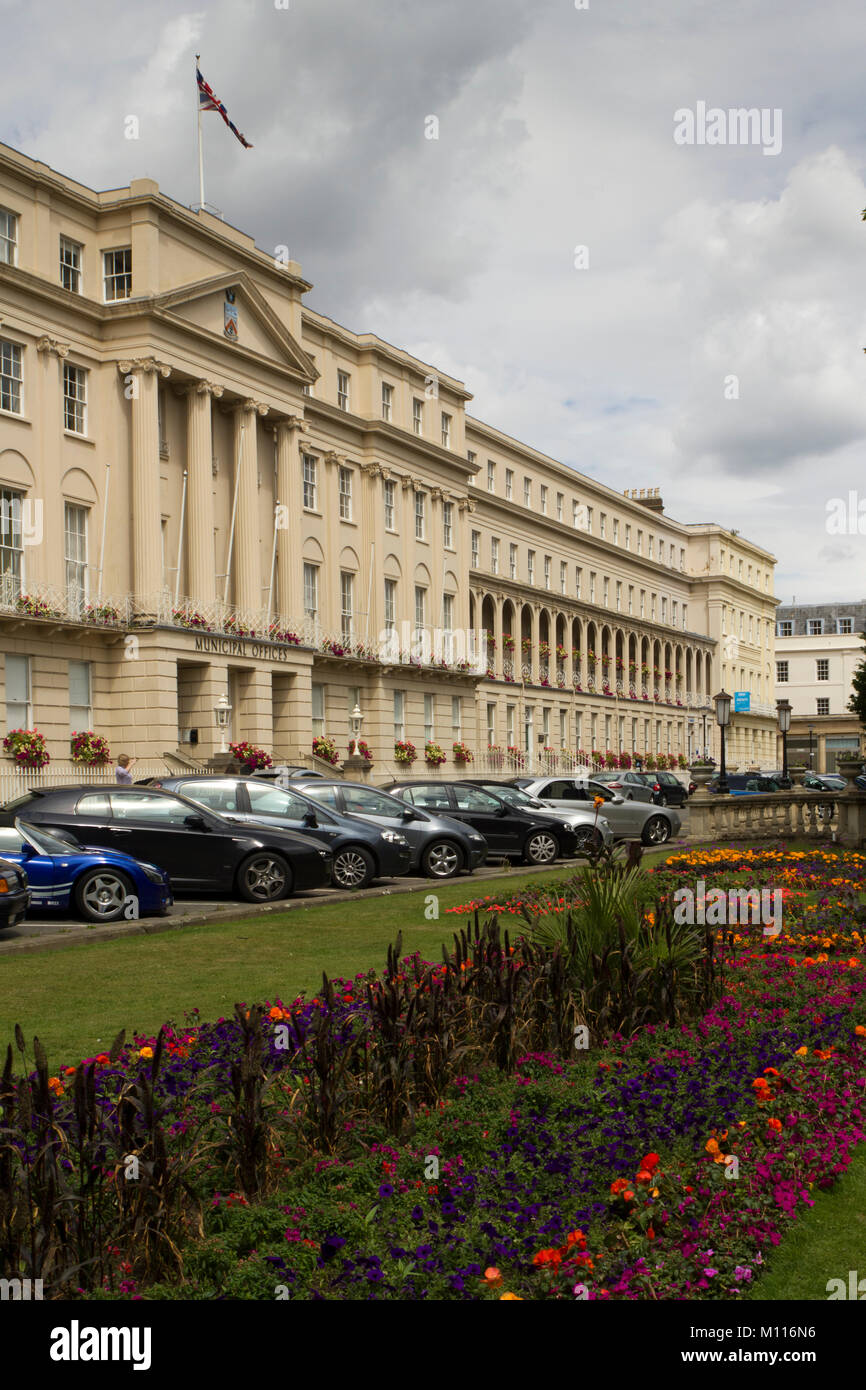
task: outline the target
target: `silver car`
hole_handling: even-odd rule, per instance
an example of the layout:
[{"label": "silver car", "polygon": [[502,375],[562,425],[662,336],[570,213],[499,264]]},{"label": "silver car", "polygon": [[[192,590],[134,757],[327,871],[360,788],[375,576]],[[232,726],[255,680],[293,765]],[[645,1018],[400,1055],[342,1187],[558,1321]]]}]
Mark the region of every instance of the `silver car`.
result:
[{"label": "silver car", "polygon": [[661,845],[680,830],[682,822],[678,812],[668,807],[649,805],[635,800],[629,801],[594,779],[585,780],[555,776],[536,779],[524,778],[513,779],[512,783],[549,806],[564,810],[586,809],[598,795],[604,800],[603,815],[610,825],[615,839],[639,839],[644,845]]},{"label": "silver car", "polygon": [[580,854],[600,838],[604,846],[612,844],[614,837],[610,824],[604,816],[596,814],[594,809],[553,807],[532,795],[525,789],[512,783],[502,783],[493,779],[475,778],[469,780],[471,784],[493,792],[514,807],[540,811],[566,825],[575,832],[576,853]]},{"label": "silver car", "polygon": [[652,786],[644,782],[641,774],[628,771],[602,771],[594,774],[593,779],[605,786],[615,793],[619,793],[627,800],[638,800],[648,804],[653,802],[653,793]]}]

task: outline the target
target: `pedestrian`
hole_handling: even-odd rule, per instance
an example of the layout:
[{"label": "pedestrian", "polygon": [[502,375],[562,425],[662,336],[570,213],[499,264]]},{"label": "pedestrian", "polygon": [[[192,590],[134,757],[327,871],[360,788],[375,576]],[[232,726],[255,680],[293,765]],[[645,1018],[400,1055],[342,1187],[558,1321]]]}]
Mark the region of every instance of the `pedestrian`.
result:
[{"label": "pedestrian", "polygon": [[129,755],[123,754],[118,756],[115,774],[116,783],[125,785],[132,784],[133,779],[131,773],[131,769],[137,761],[137,758],[130,759]]}]

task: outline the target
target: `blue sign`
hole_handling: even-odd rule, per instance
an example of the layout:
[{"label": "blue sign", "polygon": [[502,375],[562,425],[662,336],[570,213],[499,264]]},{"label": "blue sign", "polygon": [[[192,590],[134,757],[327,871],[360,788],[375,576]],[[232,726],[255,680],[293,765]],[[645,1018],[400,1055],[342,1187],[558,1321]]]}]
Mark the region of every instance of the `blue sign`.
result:
[{"label": "blue sign", "polygon": [[750,712],[750,691],[734,691],[734,712]]}]

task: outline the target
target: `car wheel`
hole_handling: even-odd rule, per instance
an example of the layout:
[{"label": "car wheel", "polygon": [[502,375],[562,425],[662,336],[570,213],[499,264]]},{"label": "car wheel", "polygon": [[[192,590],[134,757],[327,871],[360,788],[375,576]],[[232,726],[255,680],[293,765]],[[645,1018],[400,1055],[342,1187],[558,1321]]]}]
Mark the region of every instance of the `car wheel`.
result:
[{"label": "car wheel", "polygon": [[462,865],[463,857],[458,847],[450,841],[436,841],[425,849],[422,859],[422,868],[425,875],[432,878],[446,879],[455,876],[459,871]]},{"label": "car wheel", "polygon": [[375,864],[371,854],[364,848],[357,846],[351,846],[341,850],[334,855],[332,874],[334,885],[342,889],[358,889],[367,887],[374,876]]},{"label": "car wheel", "polygon": [[662,807],[666,807],[668,803],[668,799],[666,793],[660,793],[659,795],[657,804]]},{"label": "car wheel", "polygon": [[524,849],[524,857],[526,862],[534,864],[545,864],[553,862],[559,854],[559,846],[557,840],[550,832],[540,831],[529,836]]},{"label": "car wheel", "polygon": [[641,837],[642,843],[649,845],[663,844],[670,838],[671,826],[667,817],[653,816],[645,823]]},{"label": "car wheel", "polygon": [[587,853],[600,847],[603,842],[600,833],[588,826],[575,832],[575,854],[579,855]]},{"label": "car wheel", "polygon": [[87,920],[93,922],[114,922],[123,915],[125,901],[133,890],[133,885],[125,874],[109,868],[96,868],[86,872],[75,884],[74,897],[77,910]]},{"label": "car wheel", "polygon": [[281,855],[268,851],[259,851],[248,856],[240,865],[237,874],[237,892],[247,902],[271,902],[290,896],[292,892],[292,875],[288,863]]}]

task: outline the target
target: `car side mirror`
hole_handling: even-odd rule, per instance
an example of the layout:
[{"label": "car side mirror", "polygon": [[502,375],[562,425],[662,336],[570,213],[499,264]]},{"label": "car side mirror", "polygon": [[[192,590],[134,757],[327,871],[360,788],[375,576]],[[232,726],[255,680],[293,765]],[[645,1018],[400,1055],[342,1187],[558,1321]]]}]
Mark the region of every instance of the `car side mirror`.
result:
[{"label": "car side mirror", "polygon": [[32,857],[35,851],[32,845],[28,841],[21,844],[21,853],[24,858],[28,858]]},{"label": "car side mirror", "polygon": [[201,831],[209,829],[204,817],[198,814],[189,814],[184,819],[184,823],[188,828]]},{"label": "car side mirror", "polygon": [[497,810],[496,815],[500,817],[506,816],[509,812],[508,806],[503,804],[499,806]]},{"label": "car side mirror", "polygon": [[303,824],[310,827],[314,827],[318,826],[318,821],[315,812],[309,809],[303,817]]},{"label": "car side mirror", "polygon": [[416,819],[416,813],[411,807],[407,807],[402,811],[401,819],[405,822],[409,822]]}]

